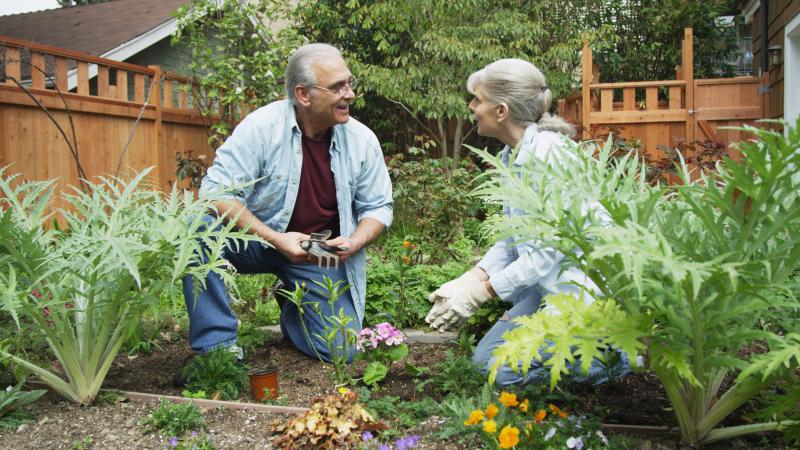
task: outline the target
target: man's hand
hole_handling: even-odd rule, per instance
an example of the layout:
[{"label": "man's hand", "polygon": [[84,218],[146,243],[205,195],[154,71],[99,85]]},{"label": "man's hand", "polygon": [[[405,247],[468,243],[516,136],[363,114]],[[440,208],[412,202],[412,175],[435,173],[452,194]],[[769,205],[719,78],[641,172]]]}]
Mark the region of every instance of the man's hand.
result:
[{"label": "man's hand", "polygon": [[[472,284],[454,293],[444,304],[439,310],[439,316],[431,323],[430,327],[441,331],[456,328],[473,315],[478,308],[484,303],[492,298],[491,286],[486,286],[488,281]],[[431,312],[437,309],[438,305],[434,305]]]},{"label": "man's hand", "polygon": [[311,262],[309,253],[302,249],[300,245],[301,241],[309,239],[309,235],[297,232],[288,232],[284,233],[276,233],[269,241],[273,246],[291,262],[296,264],[301,263],[306,263]]},{"label": "man's hand", "polygon": [[339,262],[342,263],[365,247],[366,243],[358,239],[351,237],[338,236],[336,238],[325,241],[327,245],[341,248],[343,250],[335,252],[338,257],[339,255]]}]

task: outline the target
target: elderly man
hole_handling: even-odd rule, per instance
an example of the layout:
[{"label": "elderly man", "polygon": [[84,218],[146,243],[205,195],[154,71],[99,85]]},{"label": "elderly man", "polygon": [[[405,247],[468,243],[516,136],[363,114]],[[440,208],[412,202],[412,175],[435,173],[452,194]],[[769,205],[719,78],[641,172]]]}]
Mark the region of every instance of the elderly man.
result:
[{"label": "elderly man", "polygon": [[[200,194],[244,186],[216,203],[217,211],[271,244],[274,248],[253,244],[226,248],[224,257],[241,273],[274,273],[289,289],[302,283],[308,290],[303,302],[316,303],[323,316],[338,314],[340,309],[353,318],[349,325],[357,334],[363,320],[366,286],[365,249],[392,221],[392,196],[391,183],[377,138],[368,128],[350,116],[349,105],[355,97],[356,82],[338,50],[330,45],[317,43],[300,47],[290,57],[285,75],[286,100],[276,101],[249,114],[220,148],[201,185]],[[242,356],[237,343],[237,318],[232,311],[224,283],[216,275],[210,275],[196,297],[191,279],[184,279],[184,294],[190,319],[190,345],[197,354],[224,346]],[[303,353],[330,361],[332,356],[319,335],[326,322],[307,306],[301,315],[293,302],[282,302],[280,319],[282,333]],[[316,259],[300,246],[310,235],[330,229],[333,237],[325,243],[338,248],[339,267],[318,267]],[[321,288],[314,283],[325,276],[336,282],[341,280],[352,287],[337,299],[332,312]],[[311,342],[306,339],[300,320],[305,323]],[[338,336],[338,345],[344,345],[343,336]],[[346,347],[351,357],[354,349]]]}]

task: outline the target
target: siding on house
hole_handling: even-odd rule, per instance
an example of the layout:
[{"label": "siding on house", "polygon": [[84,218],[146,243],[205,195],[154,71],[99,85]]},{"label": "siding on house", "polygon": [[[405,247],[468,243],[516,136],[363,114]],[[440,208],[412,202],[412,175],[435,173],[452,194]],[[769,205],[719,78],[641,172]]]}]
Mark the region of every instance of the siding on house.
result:
[{"label": "siding on house", "polygon": [[[783,117],[784,101],[784,66],[783,62],[784,32],[785,25],[800,12],[800,0],[761,0],[762,2],[768,1],[768,39],[768,47],[775,45],[781,45],[781,61],[774,65],[768,64],[769,68],[767,72],[768,90],[764,96],[764,117],[772,119]],[[760,72],[762,54],[762,34],[763,8],[759,8],[756,12],[753,19],[753,62],[756,74]]]}]

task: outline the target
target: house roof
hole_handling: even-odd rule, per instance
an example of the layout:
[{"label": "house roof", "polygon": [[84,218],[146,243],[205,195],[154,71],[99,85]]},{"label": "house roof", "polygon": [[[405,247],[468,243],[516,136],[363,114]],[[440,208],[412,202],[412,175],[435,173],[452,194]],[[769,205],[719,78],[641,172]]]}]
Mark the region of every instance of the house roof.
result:
[{"label": "house roof", "polygon": [[0,16],[0,34],[30,41],[87,53],[94,55],[122,61],[144,49],[175,31],[176,20],[171,15],[181,6],[190,0],[112,0],[108,2],[11,15]]}]

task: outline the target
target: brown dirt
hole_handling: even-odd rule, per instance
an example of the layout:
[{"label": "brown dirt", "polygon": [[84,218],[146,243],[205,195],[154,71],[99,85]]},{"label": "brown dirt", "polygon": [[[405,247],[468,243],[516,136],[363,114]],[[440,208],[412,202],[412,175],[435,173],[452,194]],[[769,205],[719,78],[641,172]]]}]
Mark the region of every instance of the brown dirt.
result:
[{"label": "brown dirt", "polygon": [[[144,434],[137,422],[155,408],[156,402],[132,402],[86,407],[73,406],[51,394],[29,407],[38,420],[15,430],[0,430],[0,449],[70,449],[81,440],[91,436],[91,443],[84,448],[98,449],[113,448],[169,448],[156,434]],[[572,386],[566,397],[575,411],[594,414],[607,423],[675,426],[674,417],[665,395],[653,374],[634,373],[617,382],[596,387]],[[279,366],[279,398],[272,403],[290,406],[308,407],[315,399],[336,392],[328,377],[331,368],[303,355],[280,336],[273,336],[264,347],[248,357],[250,365],[257,366],[272,358]],[[152,354],[132,358],[121,354],[111,367],[104,387],[123,390],[180,396],[181,389],[172,385],[174,375],[192,355],[185,341],[176,342],[162,344],[162,350],[155,349]],[[242,411],[225,411],[213,408],[205,413],[209,429],[214,432],[216,448],[272,448],[269,443],[271,436],[267,424],[276,418],[287,420],[285,416],[262,412]],[[476,449],[475,441],[462,444],[440,440],[435,434],[442,420],[434,416],[410,431],[423,436],[421,449]],[[409,401],[415,397],[414,380],[403,372],[402,367],[393,367],[379,395],[393,395]],[[408,361],[418,367],[433,367],[444,358],[445,351],[453,346],[438,344],[411,344]],[[675,443],[667,437],[645,440],[640,437],[633,448],[675,448]],[[742,449],[781,448],[775,441],[762,448],[760,438],[734,441],[735,446]],[[249,392],[243,395],[242,400],[251,402]],[[360,373],[362,363],[357,363],[354,372]],[[731,448],[729,443],[718,448]],[[421,395],[433,395],[430,391]]]}]

